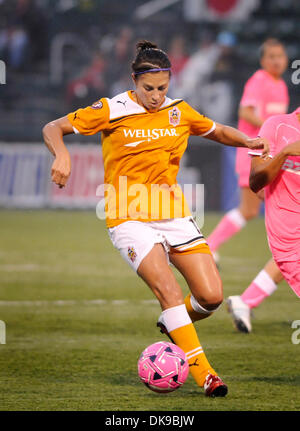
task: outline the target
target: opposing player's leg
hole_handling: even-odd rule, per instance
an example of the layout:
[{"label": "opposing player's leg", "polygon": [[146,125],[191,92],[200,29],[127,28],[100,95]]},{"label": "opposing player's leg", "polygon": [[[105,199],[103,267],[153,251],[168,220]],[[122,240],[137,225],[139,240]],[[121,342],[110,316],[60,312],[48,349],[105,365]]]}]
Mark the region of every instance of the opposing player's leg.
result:
[{"label": "opposing player's leg", "polygon": [[278,283],[282,281],[283,277],[277,265],[273,259],[270,259],[262,270],[257,275],[241,296],[229,296],[226,301],[228,310],[232,316],[234,325],[240,332],[249,333],[252,331],[251,316],[251,310],[259,305],[268,297],[274,293],[277,288]]},{"label": "opposing player's leg", "polygon": [[258,215],[261,201],[251,190],[248,186],[245,186],[240,188],[240,203],[239,207],[227,212],[213,231],[208,237],[207,240],[209,247],[214,254],[222,244],[226,242],[241,230],[246,225],[248,221],[254,218]]},{"label": "opposing player's leg", "polygon": [[300,298],[300,253],[299,251],[300,247],[300,243],[299,246],[297,250],[295,250],[295,255],[298,255],[297,256],[296,260],[279,262],[277,263],[285,279],[298,298]]},{"label": "opposing player's leg", "polygon": [[[165,252],[161,244],[155,244],[152,249],[142,261],[139,266],[137,272],[140,277],[144,280],[156,296],[160,303],[162,308],[162,312],[160,320],[166,329],[172,341],[180,347],[186,353],[190,366],[190,370],[197,384],[202,387],[204,386],[206,395],[211,396],[224,396],[227,392],[227,387],[221,380],[208,361],[199,340],[194,326],[185,306],[181,288],[177,282],[174,275],[169,266],[165,254]],[[209,302],[209,294],[202,294],[205,299]]]},{"label": "opposing player's leg", "polygon": [[241,196],[239,208],[238,208],[240,213],[245,220],[247,222],[252,219],[258,216],[261,203],[261,199],[248,187],[242,187],[241,190]]},{"label": "opposing player's leg", "polygon": [[254,279],[246,290],[242,293],[241,298],[245,304],[247,304],[250,308],[254,308],[260,305],[264,299],[273,294],[277,288],[278,283],[282,281],[283,277],[275,261],[271,258],[264,267],[258,274]]},{"label": "opposing player's leg", "polygon": [[249,177],[251,166],[251,160],[246,149],[242,148],[237,148],[236,153],[236,172],[238,176],[238,185],[240,189],[240,206],[226,213],[212,233],[208,236],[207,241],[214,255],[216,257],[218,248],[241,230],[246,225],[247,221],[254,217],[258,214],[260,203],[259,198],[249,189]]}]

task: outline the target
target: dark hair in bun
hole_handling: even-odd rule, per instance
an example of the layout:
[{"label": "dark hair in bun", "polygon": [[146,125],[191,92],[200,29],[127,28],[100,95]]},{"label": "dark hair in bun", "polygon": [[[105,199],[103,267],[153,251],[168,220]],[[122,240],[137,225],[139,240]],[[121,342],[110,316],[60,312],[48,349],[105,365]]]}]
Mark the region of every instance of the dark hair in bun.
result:
[{"label": "dark hair in bun", "polygon": [[147,40],[143,40],[138,42],[136,46],[137,51],[136,57],[132,63],[132,69],[134,74],[138,74],[142,72],[146,72],[151,69],[158,68],[167,69],[171,68],[171,63],[166,53],[157,47],[157,45]]},{"label": "dark hair in bun", "polygon": [[146,40],[141,40],[143,41],[139,41],[136,46],[137,50],[138,51],[148,49],[157,49],[157,45],[151,42]]}]

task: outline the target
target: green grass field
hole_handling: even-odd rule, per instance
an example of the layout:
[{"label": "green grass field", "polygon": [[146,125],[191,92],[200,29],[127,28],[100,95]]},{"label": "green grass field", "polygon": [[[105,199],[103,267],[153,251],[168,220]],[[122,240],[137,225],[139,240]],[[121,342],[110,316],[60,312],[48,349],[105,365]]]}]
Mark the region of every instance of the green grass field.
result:
[{"label": "green grass field", "polygon": [[[0,219],[0,319],[6,323],[6,344],[0,345],[0,371],[1,393],[0,410],[150,410],[174,411],[217,410],[300,410],[300,371],[299,362],[300,344],[296,345],[291,342],[292,331],[291,322],[300,319],[299,300],[284,281],[273,296],[255,310],[254,331],[248,335],[237,333],[224,306],[210,318],[196,324],[199,337],[209,359],[229,386],[229,395],[223,399],[206,398],[190,376],[183,387],[169,395],[159,395],[148,390],[139,380],[137,374],[137,360],[141,352],[147,345],[166,338],[157,331],[156,322],[160,309],[151,292],[122,259],[111,244],[103,222],[98,220],[94,212],[40,211],[1,211]],[[270,256],[267,245],[263,219],[257,219],[221,249],[221,271],[225,296],[241,293]],[[208,234],[221,216],[207,213],[203,233]],[[185,293],[187,288],[182,277],[176,273]]]}]

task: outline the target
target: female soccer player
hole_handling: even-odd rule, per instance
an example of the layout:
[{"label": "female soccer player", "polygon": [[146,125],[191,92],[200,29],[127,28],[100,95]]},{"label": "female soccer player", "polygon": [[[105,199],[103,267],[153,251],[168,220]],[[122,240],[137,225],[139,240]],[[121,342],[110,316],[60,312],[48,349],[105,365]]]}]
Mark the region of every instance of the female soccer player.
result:
[{"label": "female soccer player", "polygon": [[[281,78],[287,67],[288,61],[285,49],[282,43],[276,39],[267,39],[261,46],[260,60],[262,68],[254,73],[247,82],[245,86],[239,109],[239,120],[238,129],[252,137],[257,136],[264,121],[272,115],[287,113],[289,101],[287,86]],[[219,247],[242,229],[248,222],[259,214],[261,199],[249,189],[249,178],[251,159],[245,149],[238,148],[236,154],[236,171],[238,175],[238,184],[240,188],[240,206],[226,213],[214,231],[208,236],[207,241],[212,251],[216,254]],[[250,311],[276,290],[278,284],[282,279],[282,275],[272,258],[254,279],[241,296],[230,296],[227,300],[227,304],[237,330],[248,333],[252,330]]]},{"label": "female soccer player", "polygon": [[260,152],[249,152],[252,156],[250,179],[250,186],[253,192],[257,192],[265,187],[265,204],[266,210],[265,221],[270,247],[274,258],[282,274],[297,296],[300,297],[300,105],[294,113],[274,116],[266,121],[260,131],[260,135],[268,139],[270,146],[270,156],[266,158],[261,156]]},{"label": "female soccer player", "polygon": [[[176,180],[180,160],[186,148],[189,135],[200,135],[227,145],[255,148],[264,148],[264,152],[268,152],[268,144],[261,138],[251,139],[236,129],[216,123],[195,111],[181,99],[172,100],[167,97],[171,71],[171,65],[167,54],[150,42],[144,41],[137,44],[137,55],[132,64],[132,74],[135,90],[119,94],[111,99],[103,98],[86,108],[78,110],[47,124],[43,130],[45,143],[55,157],[52,167],[52,181],[61,187],[65,186],[71,172],[70,157],[62,137],[73,132],[89,135],[102,131],[102,147],[105,173],[106,197],[106,222],[112,242],[124,258],[155,294],[163,310],[158,323],[177,345],[185,351],[191,367],[191,373],[199,386],[204,387],[206,396],[226,396],[227,387],[207,360],[192,322],[207,317],[218,308],[222,301],[222,284],[213,258],[202,234],[192,218]],[[168,264],[170,260],[185,278],[192,293],[184,299],[181,289]],[[158,187],[162,193],[157,200],[155,196]],[[167,198],[162,197],[167,188],[170,192]]]}]

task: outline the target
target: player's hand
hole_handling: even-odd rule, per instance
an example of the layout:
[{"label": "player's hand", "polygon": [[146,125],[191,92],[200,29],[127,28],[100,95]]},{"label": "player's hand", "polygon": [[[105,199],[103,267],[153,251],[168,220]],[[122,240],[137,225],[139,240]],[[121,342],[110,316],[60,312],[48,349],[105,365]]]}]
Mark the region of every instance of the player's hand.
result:
[{"label": "player's hand", "polygon": [[65,153],[67,154],[56,156],[56,157],[52,165],[51,173],[52,179],[52,181],[56,184],[61,188],[65,186],[70,175],[71,171],[71,162],[69,153]]},{"label": "player's hand", "polygon": [[266,138],[262,138],[258,136],[257,138],[250,139],[247,139],[247,147],[250,149],[263,149],[262,153],[262,157],[264,157],[268,155],[270,150],[270,148],[268,140]]}]

